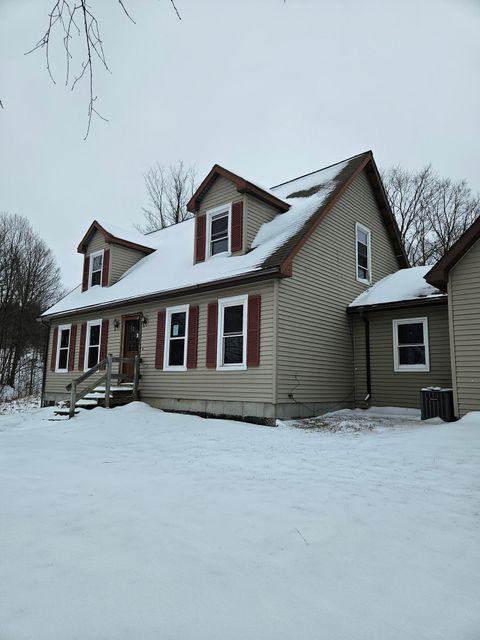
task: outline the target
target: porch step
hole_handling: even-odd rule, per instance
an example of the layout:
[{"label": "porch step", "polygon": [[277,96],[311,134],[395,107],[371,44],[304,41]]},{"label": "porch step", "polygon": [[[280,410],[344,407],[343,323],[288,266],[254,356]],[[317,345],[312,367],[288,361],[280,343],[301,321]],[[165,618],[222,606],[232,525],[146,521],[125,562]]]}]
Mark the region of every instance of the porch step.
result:
[{"label": "porch step", "polygon": [[97,400],[93,399],[88,399],[86,396],[85,398],[78,400],[75,404],[76,407],[88,408],[92,408],[98,406],[98,404]]},{"label": "porch step", "polygon": [[[69,416],[69,408],[59,408],[54,410],[54,415],[61,416]],[[79,413],[79,409],[75,409],[74,413],[77,414]]]},{"label": "porch step", "polygon": [[[110,391],[113,392],[125,392],[132,393],[133,389],[133,382],[132,384],[128,383],[124,384],[118,385],[113,385],[110,387]],[[100,392],[105,393],[105,386],[98,386],[93,390],[96,392]]]},{"label": "porch step", "polygon": [[[89,393],[85,395],[83,399],[88,400],[95,400],[93,401],[104,399],[105,397],[105,392],[94,391]],[[112,393],[108,396],[113,399],[113,397]]]}]

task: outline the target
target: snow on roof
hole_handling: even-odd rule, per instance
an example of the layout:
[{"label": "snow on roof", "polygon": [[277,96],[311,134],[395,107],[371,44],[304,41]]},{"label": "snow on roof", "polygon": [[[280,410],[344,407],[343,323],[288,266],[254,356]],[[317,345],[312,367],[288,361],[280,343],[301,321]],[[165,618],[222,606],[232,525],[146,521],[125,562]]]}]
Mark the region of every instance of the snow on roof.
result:
[{"label": "snow on roof", "polygon": [[109,223],[97,220],[105,229],[117,237],[157,249],[140,260],[124,274],[118,282],[108,287],[94,287],[82,292],[79,286],[43,314],[47,316],[65,313],[114,302],[122,303],[131,299],[147,295],[158,295],[219,280],[254,272],[275,265],[267,264],[267,260],[294,238],[319,210],[338,185],[336,179],[352,159],[348,160],[272,188],[269,192],[292,205],[287,212],[278,214],[270,221],[261,226],[248,253],[236,256],[218,255],[198,264],[193,263],[195,220],[191,219],[144,236],[133,230],[128,233]]},{"label": "snow on roof", "polygon": [[392,303],[402,301],[413,300],[425,298],[440,297],[445,295],[441,291],[427,283],[424,279],[431,267],[426,266],[402,269],[385,277],[374,285],[358,296],[349,306],[354,307]]},{"label": "snow on roof", "polygon": [[124,240],[150,248],[156,249],[156,245],[151,234],[145,235],[134,229],[128,229],[122,228],[103,219],[95,218],[102,228],[116,238]]}]

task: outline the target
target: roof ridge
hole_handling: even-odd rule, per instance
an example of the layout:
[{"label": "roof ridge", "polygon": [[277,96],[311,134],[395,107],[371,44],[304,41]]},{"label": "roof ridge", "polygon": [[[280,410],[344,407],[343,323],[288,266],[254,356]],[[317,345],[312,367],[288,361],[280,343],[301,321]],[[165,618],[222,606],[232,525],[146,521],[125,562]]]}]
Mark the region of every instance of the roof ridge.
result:
[{"label": "roof ridge", "polygon": [[372,154],[372,150],[367,150],[367,151],[356,154],[352,156],[331,164],[318,169],[296,177],[278,184],[269,188],[272,190],[298,180],[330,168],[342,163],[347,162],[366,154]]}]

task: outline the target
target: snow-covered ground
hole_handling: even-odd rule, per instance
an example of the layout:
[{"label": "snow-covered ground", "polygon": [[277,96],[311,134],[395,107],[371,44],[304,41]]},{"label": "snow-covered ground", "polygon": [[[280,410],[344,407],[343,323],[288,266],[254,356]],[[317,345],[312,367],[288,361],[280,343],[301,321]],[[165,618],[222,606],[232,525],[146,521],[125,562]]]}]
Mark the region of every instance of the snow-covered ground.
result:
[{"label": "snow-covered ground", "polygon": [[[169,414],[136,403],[113,410],[95,409],[67,422],[48,422],[51,408],[0,416],[0,640],[243,640],[248,639],[271,640],[474,640],[480,637],[480,414],[474,414],[455,424],[420,424],[416,415],[343,412],[327,419],[339,429],[298,429],[285,425],[273,428]],[[371,425],[364,429],[350,428],[363,422]]]}]

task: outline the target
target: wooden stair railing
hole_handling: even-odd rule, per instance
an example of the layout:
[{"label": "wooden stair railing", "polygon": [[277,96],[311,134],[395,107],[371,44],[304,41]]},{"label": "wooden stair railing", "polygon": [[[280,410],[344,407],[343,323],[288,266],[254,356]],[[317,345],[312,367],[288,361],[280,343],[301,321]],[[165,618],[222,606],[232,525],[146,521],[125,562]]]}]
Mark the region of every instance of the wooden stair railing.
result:
[{"label": "wooden stair railing", "polygon": [[[113,372],[113,364],[124,364],[133,363],[133,377],[132,400],[138,400],[138,389],[140,377],[140,356],[137,355],[132,358],[118,357],[108,354],[105,358],[79,377],[73,380],[66,387],[67,391],[70,391],[69,418],[73,418],[75,414],[75,406],[78,401],[83,398],[89,393],[93,392],[97,387],[105,383],[105,395],[104,404],[105,408],[109,408],[110,402],[111,382],[114,377],[119,384],[125,376],[120,370],[116,373]],[[104,368],[106,372],[89,385],[78,392],[78,387],[96,373]]]}]

